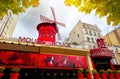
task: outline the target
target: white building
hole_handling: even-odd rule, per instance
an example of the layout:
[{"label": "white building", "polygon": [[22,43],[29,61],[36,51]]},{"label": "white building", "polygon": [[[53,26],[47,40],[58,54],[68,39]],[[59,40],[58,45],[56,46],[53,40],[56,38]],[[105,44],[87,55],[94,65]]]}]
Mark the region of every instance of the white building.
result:
[{"label": "white building", "polygon": [[73,44],[72,45],[72,47],[82,48],[89,49],[96,48],[97,47],[96,40],[97,38],[101,36],[101,30],[95,25],[93,25],[81,22],[82,21],[78,21],[78,22],[69,34],[69,37],[65,39],[64,43],[65,42]]},{"label": "white building", "polygon": [[9,10],[7,15],[6,15],[2,18],[1,16],[0,19],[0,37],[12,37],[12,35],[14,31],[16,24],[17,24],[18,16],[12,13],[13,12]]}]

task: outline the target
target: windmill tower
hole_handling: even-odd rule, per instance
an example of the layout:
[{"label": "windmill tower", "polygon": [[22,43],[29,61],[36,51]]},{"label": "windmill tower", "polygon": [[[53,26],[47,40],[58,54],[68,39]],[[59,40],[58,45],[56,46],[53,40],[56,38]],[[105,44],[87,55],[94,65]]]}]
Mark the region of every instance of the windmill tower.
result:
[{"label": "windmill tower", "polygon": [[48,43],[56,42],[56,35],[57,33],[57,37],[60,41],[61,40],[60,31],[59,33],[58,25],[64,26],[65,28],[65,24],[63,23],[58,22],[56,19],[54,9],[55,8],[51,7],[50,6],[52,13],[54,19],[52,20],[44,16],[40,15],[40,18],[43,23],[38,24],[37,29],[39,33],[38,39],[38,43],[41,42],[45,41],[43,42],[47,43],[50,42]]}]

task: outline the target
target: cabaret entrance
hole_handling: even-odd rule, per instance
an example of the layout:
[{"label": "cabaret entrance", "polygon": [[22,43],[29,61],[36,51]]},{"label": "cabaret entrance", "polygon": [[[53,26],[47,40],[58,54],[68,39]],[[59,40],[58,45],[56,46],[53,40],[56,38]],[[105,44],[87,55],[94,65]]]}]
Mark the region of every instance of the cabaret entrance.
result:
[{"label": "cabaret entrance", "polygon": [[98,59],[93,59],[94,63],[95,66],[97,70],[104,69],[104,70],[111,69],[112,69],[110,65],[110,59],[104,58],[100,59],[96,58]]}]

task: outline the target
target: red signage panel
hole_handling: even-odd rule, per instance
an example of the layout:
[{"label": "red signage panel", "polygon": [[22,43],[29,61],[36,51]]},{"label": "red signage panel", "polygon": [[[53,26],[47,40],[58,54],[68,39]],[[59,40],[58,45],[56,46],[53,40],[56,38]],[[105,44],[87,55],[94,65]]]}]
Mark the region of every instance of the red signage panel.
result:
[{"label": "red signage panel", "polygon": [[58,54],[60,55],[54,54],[40,54],[40,61],[38,67],[42,67],[57,68],[78,68],[82,67],[83,68],[87,68],[88,67],[87,62],[87,60],[85,56],[76,56],[62,55]]},{"label": "red signage panel", "polygon": [[87,62],[87,60],[85,56],[73,56],[57,54],[40,54],[29,52],[12,51],[11,51],[0,51],[0,65],[2,65],[6,67],[13,67],[28,68],[37,68],[35,67],[44,68],[63,68],[61,69],[66,68],[64,69],[69,68],[78,68],[83,67],[81,68],[86,68],[88,67]]},{"label": "red signage panel", "polygon": [[15,66],[26,67],[24,66],[29,67],[27,66],[32,67],[36,67],[37,64],[36,64],[38,60],[38,54],[30,52],[25,53],[27,52],[25,52],[13,51],[0,51],[0,65],[9,66],[10,67],[11,66]]}]

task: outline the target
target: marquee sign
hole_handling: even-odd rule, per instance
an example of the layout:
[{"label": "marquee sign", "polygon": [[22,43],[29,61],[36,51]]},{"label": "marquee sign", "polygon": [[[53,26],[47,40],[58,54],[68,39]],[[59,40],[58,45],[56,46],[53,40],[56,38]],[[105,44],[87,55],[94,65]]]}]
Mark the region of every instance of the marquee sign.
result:
[{"label": "marquee sign", "polygon": [[55,42],[43,41],[37,42],[37,39],[35,39],[27,37],[19,37],[18,42],[22,42],[35,44],[45,44],[55,46],[68,47],[70,47],[70,43],[65,43]]},{"label": "marquee sign", "polygon": [[21,42],[26,43],[39,44],[43,44],[52,46],[56,46],[67,47],[71,47],[70,44],[71,43],[67,43],[55,42],[44,41],[36,42],[39,40],[27,37],[25,37],[13,38],[9,37],[11,38],[7,37],[2,37],[4,38],[0,38],[0,40],[8,41],[17,42],[23,43]]}]

